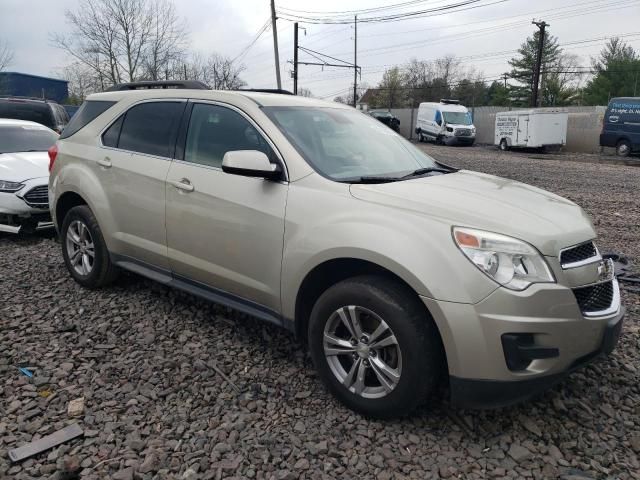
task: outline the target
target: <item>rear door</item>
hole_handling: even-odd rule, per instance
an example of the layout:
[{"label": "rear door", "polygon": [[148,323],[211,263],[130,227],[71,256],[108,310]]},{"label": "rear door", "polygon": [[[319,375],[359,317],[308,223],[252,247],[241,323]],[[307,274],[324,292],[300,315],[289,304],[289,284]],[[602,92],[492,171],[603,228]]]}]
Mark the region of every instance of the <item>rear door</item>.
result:
[{"label": "rear door", "polygon": [[526,146],[528,141],[529,123],[529,115],[518,115],[518,121],[517,136],[516,140],[518,145]]},{"label": "rear door", "polygon": [[116,227],[115,232],[110,232],[112,253],[140,261],[168,272],[169,264],[167,257],[165,218],[165,182],[174,151],[178,127],[186,102],[179,100],[144,101],[133,106],[106,129],[101,137],[105,148],[101,149],[101,157],[96,159],[100,169],[101,181],[107,191],[111,210]]},{"label": "rear door", "polygon": [[224,173],[221,166],[225,152],[237,150],[258,150],[263,152],[275,163],[279,162],[274,146],[250,118],[231,106],[212,103],[195,103],[192,107],[184,140],[179,140],[178,151],[168,174],[166,188],[167,243],[172,273],[180,280],[206,285],[220,295],[229,295],[249,301],[253,307],[263,311],[276,312],[280,311],[280,279],[283,245],[285,209],[288,187],[287,183]]}]

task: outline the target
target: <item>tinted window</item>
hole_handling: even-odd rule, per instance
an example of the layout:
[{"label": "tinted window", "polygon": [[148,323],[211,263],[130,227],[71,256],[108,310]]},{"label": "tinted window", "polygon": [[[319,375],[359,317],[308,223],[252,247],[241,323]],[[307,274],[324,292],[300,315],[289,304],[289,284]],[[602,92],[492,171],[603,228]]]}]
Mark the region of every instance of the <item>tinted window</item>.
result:
[{"label": "tinted window", "polygon": [[122,124],[124,119],[124,114],[106,130],[102,137],[103,145],[110,147],[117,147],[121,129]]},{"label": "tinted window", "polygon": [[61,139],[68,138],[83,128],[117,102],[109,101],[85,101],[73,117],[73,118],[65,127],[60,137]]},{"label": "tinted window", "polygon": [[172,157],[177,130],[184,104],[180,102],[152,102],[141,104],[133,107],[126,113],[117,148],[164,157]]},{"label": "tinted window", "polygon": [[56,124],[53,113],[48,104],[41,102],[32,102],[18,99],[14,100],[0,100],[0,118],[7,118],[34,121],[50,128],[55,128]]},{"label": "tinted window", "polygon": [[30,125],[10,126],[0,126],[0,153],[6,153],[36,151],[45,151],[55,143],[58,137],[56,133],[46,127],[38,125]]},{"label": "tinted window", "polygon": [[69,117],[65,109],[61,105],[57,104],[52,104],[53,108],[54,107],[57,112],[57,116],[60,124],[62,125],[66,125],[69,121]]},{"label": "tinted window", "polygon": [[273,160],[273,154],[268,144],[257,130],[242,115],[228,108],[212,105],[196,104],[193,108],[189,124],[185,152],[185,161],[217,167],[221,166],[224,155],[227,151],[244,150],[255,150],[262,151]]}]

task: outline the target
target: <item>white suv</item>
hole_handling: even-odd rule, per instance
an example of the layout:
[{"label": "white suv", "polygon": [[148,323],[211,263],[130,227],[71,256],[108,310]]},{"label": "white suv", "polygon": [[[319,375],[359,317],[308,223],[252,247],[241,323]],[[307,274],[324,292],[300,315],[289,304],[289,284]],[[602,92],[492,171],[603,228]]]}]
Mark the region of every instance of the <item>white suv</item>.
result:
[{"label": "white suv", "polygon": [[451,168],[437,162],[375,119],[346,106],[288,95],[184,89],[120,91],[91,95],[64,132],[53,155],[50,185],[52,213],[62,241],[62,252],[71,276],[90,289],[108,284],[120,267],[248,313],[289,330],[308,343],[317,370],[328,387],[349,407],[378,417],[405,414],[435,391],[439,379],[447,378],[454,403],[468,407],[505,405],[537,393],[616,345],[624,313],[611,262],[603,260],[593,242],[596,233],[581,207],[556,195],[512,180]]}]

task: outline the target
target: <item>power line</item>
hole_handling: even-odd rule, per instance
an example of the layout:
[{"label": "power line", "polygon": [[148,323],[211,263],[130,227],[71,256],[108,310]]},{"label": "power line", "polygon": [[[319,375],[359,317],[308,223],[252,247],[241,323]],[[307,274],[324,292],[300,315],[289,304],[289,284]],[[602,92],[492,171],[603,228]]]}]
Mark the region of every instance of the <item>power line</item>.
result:
[{"label": "power line", "polygon": [[269,18],[258,31],[250,43],[235,57],[231,61],[232,64],[237,60],[245,55],[249,50],[269,28],[270,26],[271,19]]},{"label": "power line", "polygon": [[[388,22],[397,21],[414,18],[421,18],[452,13],[503,3],[510,0],[495,0],[489,3],[474,5],[483,0],[464,0],[455,4],[449,5],[445,5],[428,9],[411,12],[400,13],[375,17],[366,17],[358,21],[363,23],[382,22]],[[281,17],[286,20],[292,21],[296,21],[314,24],[346,24],[351,23],[351,20],[346,18],[341,19],[321,18],[288,15],[284,12],[279,12]]]},{"label": "power line", "polygon": [[413,5],[422,3],[426,3],[431,0],[411,0],[413,1],[408,1],[397,4],[383,6],[357,10],[329,11],[312,11],[298,10],[286,7],[279,7],[280,10],[286,10],[294,13],[313,14],[323,15],[336,14],[340,16],[349,15],[362,14],[369,13],[373,11],[380,11]]}]

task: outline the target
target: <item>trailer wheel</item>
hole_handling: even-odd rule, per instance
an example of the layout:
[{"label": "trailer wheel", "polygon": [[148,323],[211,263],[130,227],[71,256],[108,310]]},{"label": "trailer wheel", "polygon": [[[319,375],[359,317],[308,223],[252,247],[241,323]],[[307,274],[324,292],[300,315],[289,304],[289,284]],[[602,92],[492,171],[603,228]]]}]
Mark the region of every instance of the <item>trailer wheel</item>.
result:
[{"label": "trailer wheel", "polygon": [[628,157],[631,152],[631,145],[629,141],[624,139],[618,142],[616,148],[616,154],[621,157]]},{"label": "trailer wheel", "polygon": [[502,139],[499,144],[499,148],[501,151],[505,151],[509,150],[509,147],[507,142],[506,139]]}]

